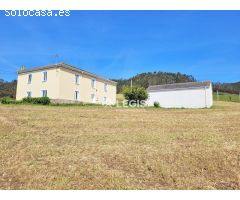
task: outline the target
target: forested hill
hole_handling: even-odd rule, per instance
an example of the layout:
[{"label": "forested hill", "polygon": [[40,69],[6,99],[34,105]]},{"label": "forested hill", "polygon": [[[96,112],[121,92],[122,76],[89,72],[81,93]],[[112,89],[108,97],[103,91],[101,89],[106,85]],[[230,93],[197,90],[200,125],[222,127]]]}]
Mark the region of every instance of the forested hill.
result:
[{"label": "forested hill", "polygon": [[8,96],[14,98],[15,98],[16,94],[17,81],[15,80],[10,82],[6,82],[2,79],[0,79],[0,98],[3,97]]},{"label": "forested hill", "polygon": [[117,92],[120,93],[121,93],[123,86],[130,85],[132,80],[133,85],[136,86],[141,86],[145,88],[146,88],[150,85],[156,85],[165,84],[176,83],[189,82],[196,81],[194,77],[193,76],[179,73],[158,72],[147,72],[149,73],[145,73],[139,74],[131,78],[127,79],[113,79],[113,81],[115,81],[118,83],[117,88]]},{"label": "forested hill", "polygon": [[213,87],[215,92],[216,90],[217,92],[217,90],[221,92],[224,92],[234,94],[239,94],[240,92],[240,82],[235,82],[237,83],[215,83]]}]

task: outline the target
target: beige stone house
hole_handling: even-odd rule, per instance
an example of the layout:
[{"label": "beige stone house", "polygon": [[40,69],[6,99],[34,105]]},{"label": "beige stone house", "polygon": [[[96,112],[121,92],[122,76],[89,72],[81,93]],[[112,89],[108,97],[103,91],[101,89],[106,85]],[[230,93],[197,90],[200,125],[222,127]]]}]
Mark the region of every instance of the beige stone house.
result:
[{"label": "beige stone house", "polygon": [[89,103],[108,104],[108,105],[116,103],[116,82],[109,80],[86,71],[64,63],[56,64],[33,68],[28,70],[23,67],[18,71],[18,78],[16,99],[20,100],[25,97],[40,97],[47,96],[52,100],[58,102],[84,102]]}]

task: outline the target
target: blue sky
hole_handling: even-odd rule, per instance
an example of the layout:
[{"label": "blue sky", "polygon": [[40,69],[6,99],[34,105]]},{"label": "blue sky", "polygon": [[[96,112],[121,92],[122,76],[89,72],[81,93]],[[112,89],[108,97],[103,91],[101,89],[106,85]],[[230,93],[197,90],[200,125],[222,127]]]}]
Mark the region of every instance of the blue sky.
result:
[{"label": "blue sky", "polygon": [[22,64],[28,68],[56,62],[52,55],[56,53],[60,55],[59,60],[108,78],[127,78],[139,73],[153,71],[179,72],[192,75],[198,80],[211,80],[215,82],[235,82],[240,81],[240,11],[71,11],[71,17],[5,17],[3,11],[0,12],[0,22],[1,26],[0,35],[0,78],[10,81],[17,78],[16,72]]}]

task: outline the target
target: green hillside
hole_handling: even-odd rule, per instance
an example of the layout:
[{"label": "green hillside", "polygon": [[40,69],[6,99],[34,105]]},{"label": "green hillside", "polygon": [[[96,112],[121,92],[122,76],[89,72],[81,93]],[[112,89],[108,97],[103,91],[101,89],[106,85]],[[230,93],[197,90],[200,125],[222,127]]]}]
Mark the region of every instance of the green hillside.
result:
[{"label": "green hillside", "polygon": [[10,97],[15,98],[16,94],[17,81],[15,80],[11,82],[5,82],[4,80],[0,79],[0,98],[5,96],[9,96]]},{"label": "green hillside", "polygon": [[[188,75],[180,73],[158,72],[149,72],[145,73],[142,73],[128,79],[112,79],[118,83],[117,88],[117,92],[121,94],[122,88],[126,85],[130,85],[132,79],[133,85],[141,86],[146,88],[150,85],[156,85],[167,84],[176,83],[189,82],[196,81],[196,80],[192,75]],[[235,82],[237,83],[213,83],[213,89],[216,93],[217,89],[219,92],[233,94],[239,94],[240,90],[240,82]]]},{"label": "green hillside", "polygon": [[240,90],[240,82],[235,82],[237,83],[214,83],[213,87],[214,91],[218,91],[217,90],[224,93],[237,94],[239,94]]},{"label": "green hillside", "polygon": [[139,74],[131,78],[127,79],[112,79],[118,83],[117,88],[117,92],[120,93],[121,93],[123,87],[131,84],[131,79],[134,86],[141,86],[146,88],[150,85],[156,85],[165,84],[176,83],[189,82],[196,81],[196,80],[193,76],[179,73],[159,72],[147,72],[149,73],[145,73]]}]

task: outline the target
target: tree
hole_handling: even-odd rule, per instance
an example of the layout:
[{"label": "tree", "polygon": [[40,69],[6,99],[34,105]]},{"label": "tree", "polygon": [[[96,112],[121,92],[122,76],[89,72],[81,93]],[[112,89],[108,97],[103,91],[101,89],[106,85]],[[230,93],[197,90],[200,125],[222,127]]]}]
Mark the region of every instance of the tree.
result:
[{"label": "tree", "polygon": [[123,94],[125,98],[126,100],[127,98],[128,104],[133,104],[131,103],[137,104],[135,103],[140,104],[144,104],[143,100],[144,101],[147,100],[148,96],[148,94],[147,90],[143,87],[134,86],[134,87],[125,86],[123,89]]},{"label": "tree", "polygon": [[121,94],[124,87],[125,86],[130,85],[131,80],[132,80],[134,84],[148,89],[149,85],[154,85],[169,84],[174,83],[193,82],[197,80],[193,77],[193,76],[180,73],[174,73],[162,72],[158,72],[154,71],[156,72],[151,72],[143,73],[139,74],[128,79],[115,79],[114,82],[115,80],[118,84],[117,85],[117,92]]},{"label": "tree", "polygon": [[2,80],[1,78],[0,85],[0,98],[3,97],[8,97],[6,96],[13,98],[15,98],[16,94],[17,81],[16,80],[9,82],[2,81]]}]

